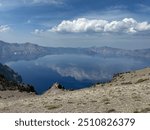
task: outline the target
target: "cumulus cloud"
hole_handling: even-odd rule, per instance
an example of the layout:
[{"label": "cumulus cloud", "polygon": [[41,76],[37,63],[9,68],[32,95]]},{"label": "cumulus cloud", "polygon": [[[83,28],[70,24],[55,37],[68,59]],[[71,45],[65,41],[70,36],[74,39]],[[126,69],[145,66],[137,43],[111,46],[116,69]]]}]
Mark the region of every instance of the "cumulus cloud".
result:
[{"label": "cumulus cloud", "polygon": [[92,19],[80,18],[72,21],[66,20],[62,21],[59,25],[56,26],[51,29],[50,30],[50,31],[55,32],[63,32],[80,33],[92,32],[99,33],[136,33],[146,31],[150,31],[150,23],[146,22],[148,21],[140,22],[139,22],[132,18],[124,18],[123,20],[119,21],[110,21],[98,19]]},{"label": "cumulus cloud", "polygon": [[10,29],[11,28],[7,25],[0,25],[0,33],[9,31]]}]

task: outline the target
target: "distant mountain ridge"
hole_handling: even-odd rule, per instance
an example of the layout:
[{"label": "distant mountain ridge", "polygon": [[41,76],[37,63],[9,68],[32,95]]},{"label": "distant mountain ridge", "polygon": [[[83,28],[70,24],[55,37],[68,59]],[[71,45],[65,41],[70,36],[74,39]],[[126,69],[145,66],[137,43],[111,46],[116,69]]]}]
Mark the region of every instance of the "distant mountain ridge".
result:
[{"label": "distant mountain ridge", "polygon": [[82,54],[91,56],[96,55],[94,56],[112,57],[126,57],[143,58],[150,58],[150,49],[129,50],[120,49],[116,48],[106,47],[96,47],[82,48],[60,47],[45,47],[30,43],[19,44],[17,43],[9,43],[2,41],[0,41],[0,60],[1,62],[5,62],[21,60],[31,60],[48,55],[52,55],[67,54]]},{"label": "distant mountain ridge", "polygon": [[0,42],[0,61],[2,62],[9,61],[22,60],[26,60],[35,59],[41,56],[43,56],[47,54],[46,49],[47,48],[43,47],[33,44],[29,43],[21,44],[13,43],[9,43],[1,41]]}]

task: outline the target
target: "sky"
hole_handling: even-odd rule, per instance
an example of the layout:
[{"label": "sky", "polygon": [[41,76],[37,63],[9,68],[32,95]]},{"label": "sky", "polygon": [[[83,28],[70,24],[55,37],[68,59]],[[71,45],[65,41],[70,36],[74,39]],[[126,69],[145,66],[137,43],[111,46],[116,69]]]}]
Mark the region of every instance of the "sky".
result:
[{"label": "sky", "polygon": [[107,46],[119,48],[130,49],[135,49],[150,48],[150,0],[0,0],[0,40],[13,43],[22,43],[29,42],[38,44],[43,46],[66,47],[80,47],[103,46]]}]

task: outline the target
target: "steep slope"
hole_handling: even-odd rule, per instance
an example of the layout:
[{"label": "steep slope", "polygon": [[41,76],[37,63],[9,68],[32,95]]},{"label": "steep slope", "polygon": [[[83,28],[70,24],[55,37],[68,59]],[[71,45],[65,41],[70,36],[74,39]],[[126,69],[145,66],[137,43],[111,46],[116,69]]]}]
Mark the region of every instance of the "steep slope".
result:
[{"label": "steep slope", "polygon": [[5,65],[0,64],[0,99],[7,99],[9,98],[13,99],[17,99],[21,97],[26,97],[24,96],[28,97],[35,94],[36,93],[33,86],[22,83],[21,84],[22,80],[22,79],[20,75],[13,71],[12,69]]},{"label": "steep slope", "polygon": [[58,90],[60,85],[55,83],[51,90],[48,90],[44,95],[31,97],[29,98],[24,98],[16,100],[6,100],[0,99],[0,112],[85,112],[104,112],[108,113],[121,112],[132,112],[130,113],[137,112],[150,112],[150,68],[146,68],[146,69],[115,75],[113,79],[110,83],[100,84],[93,85],[91,88],[89,88],[73,91]]},{"label": "steep slope", "polygon": [[28,92],[35,92],[34,87],[30,85],[26,85],[26,84],[13,81],[6,80],[4,76],[0,75],[0,91],[5,91],[10,90],[14,91],[17,90],[21,92],[25,91]]},{"label": "steep slope", "polygon": [[6,65],[2,65],[0,62],[0,75],[2,75],[8,80],[18,82],[22,82],[22,79],[20,75],[15,72],[10,68]]}]

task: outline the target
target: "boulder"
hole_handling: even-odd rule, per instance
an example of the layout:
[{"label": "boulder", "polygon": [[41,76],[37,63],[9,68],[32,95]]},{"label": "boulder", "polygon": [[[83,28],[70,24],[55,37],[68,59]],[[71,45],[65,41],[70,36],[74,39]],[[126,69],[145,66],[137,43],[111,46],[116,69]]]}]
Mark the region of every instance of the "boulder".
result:
[{"label": "boulder", "polygon": [[59,83],[55,83],[48,89],[50,90],[47,90],[44,94],[44,95],[53,94],[59,94],[63,92],[64,92],[65,88],[60,84]]}]

